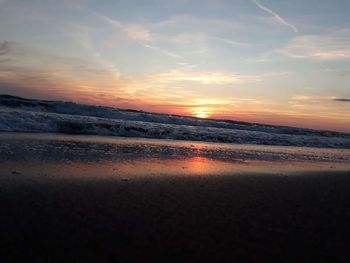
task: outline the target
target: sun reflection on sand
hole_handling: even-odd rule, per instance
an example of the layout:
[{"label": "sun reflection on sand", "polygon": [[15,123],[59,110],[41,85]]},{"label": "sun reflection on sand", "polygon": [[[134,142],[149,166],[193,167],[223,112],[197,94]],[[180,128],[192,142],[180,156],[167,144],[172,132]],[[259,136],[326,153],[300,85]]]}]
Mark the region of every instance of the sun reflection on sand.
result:
[{"label": "sun reflection on sand", "polygon": [[[12,175],[15,166],[18,171],[18,178],[30,176],[38,178],[39,180],[53,178],[66,180],[67,179],[72,180],[76,179],[83,180],[95,180],[108,179],[126,181],[140,178],[172,176],[184,176],[188,177],[195,176],[231,176],[251,173],[264,174],[262,173],[275,174],[288,174],[291,172],[315,171],[330,170],[330,163],[324,162],[313,162],[309,163],[303,162],[280,162],[258,161],[222,161],[198,156],[189,158],[179,159],[159,159],[155,158],[130,160],[86,161],[87,162],[65,160],[51,161],[9,162],[2,164],[2,173]],[[332,165],[332,170],[349,171],[349,165],[342,164]]]},{"label": "sun reflection on sand", "polygon": [[212,163],[211,163],[210,159],[202,157],[194,157],[186,160],[186,164],[187,164],[189,168],[188,168],[191,173],[200,174],[204,173],[210,170]]},{"label": "sun reflection on sand", "polygon": [[[12,175],[14,171],[19,173],[15,178],[24,178],[28,175],[41,178],[50,177],[69,179],[98,179],[106,178],[119,180],[125,178],[172,176],[211,176],[232,175],[248,173],[260,173],[279,174],[302,171],[344,170],[349,171],[350,150],[289,147],[280,147],[249,145],[237,145],[197,142],[106,137],[56,135],[4,134],[1,139],[7,143],[0,144],[0,149],[3,153],[0,157],[2,174]],[[17,140],[11,141],[16,136]]]}]

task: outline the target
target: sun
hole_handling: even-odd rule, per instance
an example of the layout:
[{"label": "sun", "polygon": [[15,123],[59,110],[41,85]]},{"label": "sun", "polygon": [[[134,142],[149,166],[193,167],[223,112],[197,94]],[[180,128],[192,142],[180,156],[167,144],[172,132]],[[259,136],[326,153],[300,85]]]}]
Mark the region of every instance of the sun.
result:
[{"label": "sun", "polygon": [[196,117],[199,118],[207,118],[208,116],[208,112],[207,112],[204,110],[198,110],[196,113]]},{"label": "sun", "polygon": [[212,115],[213,111],[213,109],[209,107],[195,107],[191,108],[187,111],[189,112],[191,116],[198,118],[204,119],[208,118]]}]

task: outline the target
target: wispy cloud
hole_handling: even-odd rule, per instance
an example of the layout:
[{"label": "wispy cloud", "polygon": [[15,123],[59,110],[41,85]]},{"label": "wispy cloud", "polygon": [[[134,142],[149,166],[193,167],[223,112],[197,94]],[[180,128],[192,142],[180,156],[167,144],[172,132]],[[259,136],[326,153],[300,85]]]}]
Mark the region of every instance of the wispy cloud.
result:
[{"label": "wispy cloud", "polygon": [[332,100],[339,102],[350,102],[350,98],[335,98]]},{"label": "wispy cloud", "polygon": [[266,7],[260,3],[259,4],[258,0],[253,0],[251,1],[259,7],[259,8],[268,13],[272,15],[275,20],[284,25],[290,28],[296,33],[298,32],[298,31],[297,27],[292,24],[288,22],[282,17],[278,14],[272,10]]},{"label": "wispy cloud", "polygon": [[142,46],[167,56],[179,59],[184,59],[181,55],[158,46],[147,44],[150,42],[154,42],[161,37],[151,33],[151,31],[144,26],[140,24],[125,24],[115,19],[113,19],[101,14],[95,13],[95,15],[107,23],[111,25],[115,28],[125,33],[128,37],[130,39],[140,43]]},{"label": "wispy cloud", "polygon": [[215,39],[226,43],[230,45],[232,45],[238,47],[252,47],[253,45],[249,43],[244,42],[236,41],[230,39],[219,37],[212,37],[210,38]]},{"label": "wispy cloud", "polygon": [[329,60],[350,59],[350,34],[346,32],[339,31],[332,34],[326,35],[306,35],[297,37],[292,40],[288,43],[286,47],[278,51],[278,52],[293,58],[311,59],[318,60]]},{"label": "wispy cloud", "polygon": [[15,42],[5,42],[0,43],[0,59],[4,58],[9,59],[7,63],[0,63],[0,82],[19,87],[28,87],[28,90],[38,91],[42,90],[42,94],[52,93],[53,94],[59,94],[95,92],[102,91],[104,87],[107,89],[114,85],[116,87],[121,83],[125,84],[121,77],[120,73],[113,68],[107,65],[102,61],[100,64],[94,57],[84,59],[53,54],[43,50]]},{"label": "wispy cloud", "polygon": [[189,32],[204,32],[202,31],[211,32],[215,32],[219,29],[226,31],[234,31],[242,28],[242,23],[228,19],[216,18],[209,18],[201,16],[194,15],[188,14],[179,14],[181,15],[176,15],[169,18],[156,23],[152,23],[152,28],[157,29],[171,28],[172,29],[185,29]]},{"label": "wispy cloud", "polygon": [[94,15],[106,23],[119,30],[125,33],[130,39],[140,41],[147,42],[151,41],[155,39],[155,37],[150,31],[150,30],[143,25],[139,24],[127,24],[99,13],[93,12]]},{"label": "wispy cloud", "polygon": [[336,98],[332,96],[328,96],[312,95],[298,95],[293,97],[292,96],[292,100],[305,101],[320,101],[329,100],[333,100]]},{"label": "wispy cloud", "polygon": [[13,45],[16,45],[16,43],[8,41],[4,41],[0,43],[0,56],[3,56],[9,54],[13,48]]},{"label": "wispy cloud", "polygon": [[206,71],[196,70],[192,68],[188,67],[180,67],[182,68],[173,69],[166,72],[157,74],[149,77],[152,82],[163,83],[190,82],[195,82],[201,84],[208,85],[215,84],[213,85],[236,84],[240,84],[257,82],[266,80],[267,79],[279,75],[283,75],[287,74],[286,72],[274,73],[268,73],[253,75],[247,75],[234,72],[216,71]]},{"label": "wispy cloud", "polygon": [[161,53],[167,56],[168,56],[179,59],[183,59],[184,57],[173,52],[169,51],[165,49],[154,46],[153,46],[146,44],[141,44],[145,47]]},{"label": "wispy cloud", "polygon": [[299,95],[291,98],[293,102],[294,101],[308,103],[316,103],[323,104],[327,102],[350,102],[350,98],[344,97],[327,96],[313,95]]},{"label": "wispy cloud", "polygon": [[175,69],[167,72],[154,75],[152,78],[158,82],[164,83],[179,82],[195,82],[203,84],[218,84],[237,83],[241,83],[245,77],[233,73],[219,72],[196,71],[188,69]]},{"label": "wispy cloud", "polygon": [[136,24],[130,24],[132,25],[123,26],[123,30],[127,35],[128,37],[132,39],[137,40],[148,42],[153,40],[154,38],[154,37],[150,32],[149,30],[140,25]]},{"label": "wispy cloud", "polygon": [[115,28],[123,32],[131,39],[143,42],[168,42],[178,44],[202,43],[209,40],[219,40],[235,46],[250,46],[250,44],[225,38],[215,36],[219,28],[222,32],[236,30],[242,26],[240,23],[222,19],[211,19],[190,15],[179,15],[157,22],[129,23],[125,23],[100,13],[94,13],[94,15]]}]

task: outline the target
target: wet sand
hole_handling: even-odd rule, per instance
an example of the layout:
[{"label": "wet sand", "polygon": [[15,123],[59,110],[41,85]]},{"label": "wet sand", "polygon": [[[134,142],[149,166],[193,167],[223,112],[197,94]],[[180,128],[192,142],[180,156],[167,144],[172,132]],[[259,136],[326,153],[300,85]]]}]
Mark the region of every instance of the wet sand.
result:
[{"label": "wet sand", "polygon": [[311,173],[294,176],[287,176],[252,174],[218,177],[176,177],[137,179],[133,180],[65,181],[51,179],[27,181],[24,177],[20,180],[2,180],[0,204],[1,224],[1,262],[14,262],[19,259],[28,262],[64,262],[68,260],[78,262],[148,262],[158,259],[168,262],[223,262],[237,260],[260,262],[268,258],[283,262],[308,262],[313,261],[324,262],[349,261],[350,225],[350,172],[334,172],[332,173]]},{"label": "wet sand", "polygon": [[[196,150],[197,157],[170,162],[168,151],[165,159],[159,158],[136,160],[131,158],[94,162],[83,158],[69,147],[64,151],[61,143],[48,148],[26,149],[29,141],[6,138],[7,147],[1,144],[0,197],[0,262],[152,262],[157,259],[167,262],[260,262],[264,260],[284,262],[348,262],[350,258],[349,246],[350,239],[350,172],[347,153],[336,162],[300,162],[265,161],[256,165],[253,161],[225,161],[224,166],[215,158],[204,157]],[[129,163],[130,167],[146,165],[148,159],[151,167],[164,165],[159,169],[128,173],[124,168],[118,171],[119,164]],[[58,149],[64,153],[61,157],[49,156],[47,149],[52,153]],[[17,143],[22,146],[22,155],[13,152]],[[211,168],[217,161],[220,173],[215,173]],[[93,154],[89,152],[84,158]]]}]

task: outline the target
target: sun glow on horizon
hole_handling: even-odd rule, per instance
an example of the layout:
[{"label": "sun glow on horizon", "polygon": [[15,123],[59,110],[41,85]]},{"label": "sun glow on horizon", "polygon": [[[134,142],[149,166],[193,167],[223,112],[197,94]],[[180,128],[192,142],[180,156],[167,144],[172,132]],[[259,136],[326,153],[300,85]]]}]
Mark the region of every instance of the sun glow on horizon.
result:
[{"label": "sun glow on horizon", "polygon": [[[192,117],[200,120],[215,119],[240,121],[350,132],[350,96],[348,83],[350,78],[350,37],[349,0],[330,1],[319,0],[316,10],[314,1],[292,1],[236,0],[228,1],[198,0],[150,1],[141,5],[141,1],[75,0],[68,1],[0,0],[0,93],[35,99],[72,101],[78,103]],[[305,24],[305,17],[313,17]]]},{"label": "sun glow on horizon", "polygon": [[193,115],[194,113],[194,116],[198,118],[202,118],[204,119],[209,117],[209,113],[208,110],[204,109],[200,108],[202,109],[195,109]]},{"label": "sun glow on horizon", "polygon": [[196,117],[201,118],[207,118],[208,117],[207,113],[203,111],[199,111],[198,113],[197,111]]}]

